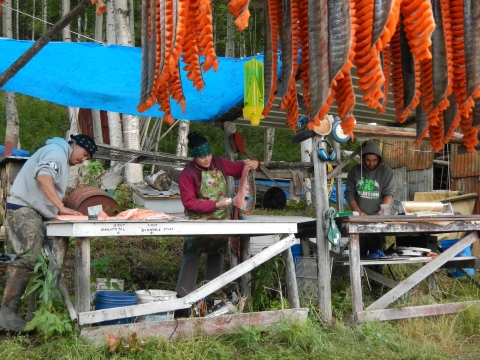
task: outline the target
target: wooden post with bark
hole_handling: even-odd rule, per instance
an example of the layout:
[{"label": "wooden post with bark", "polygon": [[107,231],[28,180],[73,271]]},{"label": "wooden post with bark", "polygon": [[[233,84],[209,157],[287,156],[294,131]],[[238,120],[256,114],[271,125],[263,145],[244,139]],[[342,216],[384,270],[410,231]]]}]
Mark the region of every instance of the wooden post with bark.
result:
[{"label": "wooden post with bark", "polygon": [[[331,289],[331,284],[330,282],[331,276],[329,246],[329,241],[325,236],[325,232],[323,227],[324,213],[328,208],[327,177],[327,169],[325,163],[319,160],[318,156],[313,156],[314,170],[315,194],[315,200],[317,219],[316,233],[317,241],[317,254],[318,298],[320,310],[323,314],[325,321],[331,322],[332,318]],[[312,140],[312,148],[316,148],[317,144],[324,138],[316,135]],[[324,142],[321,142],[319,146],[325,148]]]}]

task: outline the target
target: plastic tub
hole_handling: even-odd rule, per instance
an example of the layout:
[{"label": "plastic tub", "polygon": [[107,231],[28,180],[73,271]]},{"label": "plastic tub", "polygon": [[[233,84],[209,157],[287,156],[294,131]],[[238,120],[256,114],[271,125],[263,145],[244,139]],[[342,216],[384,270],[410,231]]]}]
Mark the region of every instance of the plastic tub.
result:
[{"label": "plastic tub", "polygon": [[[173,291],[163,290],[154,290],[139,290],[135,293],[138,295],[138,303],[143,304],[155,302],[175,299],[177,297],[177,293]],[[164,312],[139,316],[137,320],[139,322],[159,322],[173,320],[174,318],[174,310],[169,312]]]},{"label": "plastic tub", "polygon": [[301,246],[300,244],[296,244],[291,246],[291,251],[293,259],[294,265],[296,262],[297,257],[301,256]]},{"label": "plastic tub", "polygon": [[[454,239],[450,240],[441,240],[440,243],[441,246],[443,251],[444,251],[458,242],[461,239]],[[452,269],[447,269],[447,276],[452,277],[459,277],[464,276],[464,273],[459,269],[454,268]],[[471,246],[469,246],[457,254],[456,257],[461,257],[472,256],[471,250]],[[474,269],[472,268],[464,268],[463,270],[468,274],[472,276],[474,275]]]},{"label": "plastic tub", "polygon": [[[96,293],[95,300],[95,310],[109,309],[112,308],[129,306],[137,304],[137,294],[131,292],[109,291],[100,291]],[[98,323],[100,325],[111,325],[133,323],[134,321],[134,317],[121,319],[110,320]]]}]

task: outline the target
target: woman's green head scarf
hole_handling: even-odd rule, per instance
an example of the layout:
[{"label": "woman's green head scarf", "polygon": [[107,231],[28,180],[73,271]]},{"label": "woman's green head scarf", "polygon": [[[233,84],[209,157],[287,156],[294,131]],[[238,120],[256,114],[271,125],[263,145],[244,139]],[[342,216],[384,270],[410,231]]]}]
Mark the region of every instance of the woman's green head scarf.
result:
[{"label": "woman's green head scarf", "polygon": [[206,156],[212,153],[211,147],[206,138],[202,136],[195,132],[190,132],[187,137],[188,139],[188,147],[190,150],[190,155],[194,158],[198,158]]}]

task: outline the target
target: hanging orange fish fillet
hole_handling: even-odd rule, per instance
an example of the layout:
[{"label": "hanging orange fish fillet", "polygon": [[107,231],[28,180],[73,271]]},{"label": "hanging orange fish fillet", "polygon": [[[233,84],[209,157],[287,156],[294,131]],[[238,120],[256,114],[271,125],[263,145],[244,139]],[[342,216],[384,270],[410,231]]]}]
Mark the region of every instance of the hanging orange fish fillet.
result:
[{"label": "hanging orange fish fillet", "polygon": [[329,76],[330,72],[329,67],[329,41],[328,0],[308,0],[308,28],[309,65],[310,87],[309,91],[310,95],[310,116],[311,122],[308,123],[308,129],[313,130],[314,126],[318,126],[328,112],[333,101],[333,96],[330,84]]},{"label": "hanging orange fish fillet", "polygon": [[164,32],[161,36],[162,45],[164,41],[164,45],[162,47],[164,51],[164,59],[160,64],[157,76],[159,84],[160,83],[166,82],[172,70],[169,67],[170,63],[169,59],[173,57],[172,50],[175,49],[174,28],[173,24],[174,22],[173,4],[177,0],[162,0],[160,4],[164,3],[164,18],[165,26],[160,30]]},{"label": "hanging orange fish fillet", "polygon": [[430,0],[414,0],[409,2],[407,1],[402,2],[401,7],[401,12],[404,18],[403,23],[405,27],[405,32],[410,48],[415,60],[420,61],[424,59],[432,57],[430,50],[431,42],[431,36],[435,28],[435,24],[432,10]]},{"label": "hanging orange fish fillet", "polygon": [[179,60],[183,47],[185,39],[186,34],[187,22],[186,24],[188,5],[187,0],[173,0],[173,8],[172,39],[175,39],[172,42],[171,55],[168,60],[168,71],[170,75],[172,75],[179,70]]},{"label": "hanging orange fish fillet", "polygon": [[438,116],[438,120],[436,125],[429,125],[429,129],[430,143],[432,148],[434,152],[437,152],[443,149],[444,145],[443,141],[444,133],[444,126],[443,115],[441,112]]},{"label": "hanging orange fish fillet", "polygon": [[466,80],[466,102],[464,106],[465,111],[472,120],[472,126],[480,127],[480,124],[473,124],[473,115],[471,115],[476,102],[480,101],[480,38],[480,4],[478,0],[464,0],[464,43],[468,46],[465,46],[465,58]]},{"label": "hanging orange fish fillet", "polygon": [[390,53],[388,49],[389,48],[387,48],[380,53],[381,62],[385,80],[383,90],[384,96],[383,100],[381,104],[381,108],[377,110],[377,114],[381,114],[385,112],[387,103],[388,103],[389,92],[391,72],[391,64]]},{"label": "hanging orange fish fillet", "polygon": [[[98,15],[102,15],[106,10],[106,6],[103,0],[91,0],[92,4],[98,4],[96,11],[97,16]],[[0,3],[4,3],[4,0],[0,0]],[[0,7],[0,15],[2,14],[1,9]]]},{"label": "hanging orange fish fillet", "polygon": [[228,4],[230,12],[236,20],[234,22],[238,29],[242,31],[248,26],[248,22],[250,15],[250,13],[248,9],[250,0],[231,0]]},{"label": "hanging orange fish fillet", "polygon": [[185,99],[184,95],[180,76],[179,68],[178,66],[174,69],[174,73],[170,76],[168,83],[168,91],[172,98],[173,99],[177,101],[177,104],[180,104],[182,108],[182,113],[185,113]]},{"label": "hanging orange fish fillet", "polygon": [[[345,25],[350,38],[346,41],[347,45],[348,57],[340,71],[335,78],[334,90],[335,94],[335,99],[339,116],[342,121],[341,126],[344,133],[354,139],[353,129],[355,126],[355,119],[352,114],[355,103],[355,97],[352,79],[350,72],[353,65],[352,62],[355,56],[354,49],[356,36],[355,36],[357,25],[355,10],[355,1],[352,0],[342,3],[346,21]],[[335,44],[333,40],[331,44]]]},{"label": "hanging orange fish fillet", "polygon": [[179,65],[180,55],[185,64],[184,68],[187,78],[192,81],[198,91],[205,85],[200,66],[200,56],[204,56],[203,70],[207,71],[213,67],[215,71],[219,65],[213,45],[213,30],[210,0],[146,0],[142,5],[142,40],[144,44],[142,52],[142,73],[140,97],[140,103],[137,108],[141,112],[146,110],[156,103],[160,104],[160,110],[165,112],[164,120],[173,123],[169,102],[170,96],[182,106],[182,112],[185,108],[185,100],[180,80]]},{"label": "hanging orange fish fillet", "polygon": [[397,26],[397,30],[391,40],[390,47],[390,53],[392,77],[392,84],[394,104],[396,117],[399,122],[404,122],[418,104],[420,95],[420,63],[414,59],[407,42],[403,29],[403,25],[400,21]]},{"label": "hanging orange fish fillet", "polygon": [[217,60],[213,42],[213,36],[212,13],[210,4],[210,0],[198,0],[199,8],[199,18],[196,25],[197,38],[196,39],[199,55],[205,57],[202,68],[205,72],[213,67],[215,72],[218,68],[219,62]]},{"label": "hanging orange fish fillet", "polygon": [[265,118],[271,110],[275,96],[275,92],[278,78],[277,74],[278,66],[277,48],[278,40],[278,17],[277,12],[282,10],[279,9],[277,0],[269,0],[265,2],[265,32],[264,55],[264,100],[265,106],[262,114]]},{"label": "hanging orange fish fillet", "polygon": [[282,56],[282,61],[285,61],[282,65],[282,80],[288,82],[286,93],[280,104],[280,109],[287,110],[287,117],[286,122],[294,132],[298,117],[298,103],[296,87],[296,76],[298,68],[299,33],[299,17],[297,3],[295,0],[287,0],[284,4],[283,13],[285,24],[283,24],[282,45],[282,53],[287,52],[285,57]]},{"label": "hanging orange fish fillet", "polygon": [[379,53],[376,47],[372,45],[373,36],[374,10],[374,0],[363,0],[356,2],[356,8],[355,6],[357,22],[356,35],[355,59],[355,64],[357,68],[358,83],[360,84],[358,88],[364,93],[362,100],[368,107],[375,109],[381,108],[380,99],[385,98],[382,89],[385,80],[380,61]]},{"label": "hanging orange fish fillet", "polygon": [[399,19],[400,11],[400,5],[403,0],[376,0],[374,6],[373,29],[371,45],[375,45],[378,52],[382,52],[388,44],[396,30]]},{"label": "hanging orange fish fillet", "polygon": [[160,108],[164,113],[164,115],[163,120],[169,124],[170,125],[174,124],[174,120],[171,114],[170,102],[167,85],[166,83],[163,83],[158,86],[157,97],[157,101],[160,106]]},{"label": "hanging orange fish fillet", "polygon": [[[301,85],[304,90],[303,94],[302,99],[303,106],[307,109],[307,116],[310,117],[309,110],[310,106],[309,85],[309,78],[308,69],[309,65],[308,54],[308,21],[301,21],[299,25],[300,51],[301,58],[299,66],[300,72],[300,78],[302,81],[302,85]],[[308,10],[307,1],[299,1],[298,7],[299,15],[299,19],[304,19],[308,18]]]},{"label": "hanging orange fish fillet", "polygon": [[452,92],[448,98],[449,102],[449,107],[445,109],[442,113],[443,120],[444,124],[444,143],[448,143],[448,142],[453,135],[456,128],[459,127],[460,123],[461,114],[459,110],[455,94]]},{"label": "hanging orange fish fillet", "polygon": [[[454,72],[453,93],[454,91],[457,100],[460,114],[460,126],[463,136],[462,140],[468,151],[474,151],[474,147],[478,141],[477,138],[477,131],[471,128],[473,119],[471,112],[474,102],[469,100],[474,92],[472,87],[467,95],[467,84],[469,83],[468,76],[476,76],[476,74],[467,74],[467,63],[474,58],[467,59],[467,52],[465,44],[466,35],[473,30],[466,27],[473,25],[465,23],[464,11],[465,7],[465,0],[450,0],[450,10],[452,37],[452,41]],[[472,47],[472,44],[467,45]]]},{"label": "hanging orange fish fillet", "polygon": [[[187,72],[186,77],[191,80],[198,91],[205,86],[200,66],[199,52],[196,41],[196,36],[194,26],[187,25],[186,32],[182,56],[182,60],[186,65],[183,69]],[[188,5],[187,24],[195,24],[199,15],[198,4],[195,0],[189,0]]]},{"label": "hanging orange fish fillet", "polygon": [[[432,59],[426,59],[421,62],[421,79],[420,88],[422,109],[425,114],[426,121],[428,122],[426,129],[437,125],[438,115],[434,117],[431,116],[433,107],[433,86],[432,63]],[[417,132],[417,139],[415,140],[415,144],[419,145],[421,141],[426,135],[427,131],[425,130],[418,134]],[[438,142],[438,139],[430,139],[431,144]],[[443,139],[443,130],[440,138]],[[433,117],[436,121],[432,122]],[[434,134],[439,135],[438,131]]]},{"label": "hanging orange fish fillet", "polygon": [[[443,143],[444,133],[443,115],[442,111],[448,107],[449,103],[448,97],[452,91],[453,65],[451,60],[452,54],[450,24],[450,18],[448,6],[448,0],[432,0],[432,7],[435,23],[437,24],[432,35],[432,45],[430,51],[433,57],[422,60],[421,65],[422,73],[421,96],[423,109],[426,114],[426,118],[430,127],[430,141],[434,149],[440,149]],[[417,141],[421,140],[422,136],[420,136]],[[438,124],[440,120],[443,124]]]}]

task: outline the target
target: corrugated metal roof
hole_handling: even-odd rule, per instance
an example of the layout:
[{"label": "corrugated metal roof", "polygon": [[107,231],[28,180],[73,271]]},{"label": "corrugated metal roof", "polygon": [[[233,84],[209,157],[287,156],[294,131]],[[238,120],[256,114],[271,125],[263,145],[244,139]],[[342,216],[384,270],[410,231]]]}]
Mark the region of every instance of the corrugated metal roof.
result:
[{"label": "corrugated metal roof", "polygon": [[428,142],[422,142],[419,146],[415,145],[411,142],[405,141],[387,140],[383,140],[382,150],[384,163],[394,169],[402,167],[406,167],[407,171],[414,170],[421,170],[430,168],[432,166],[433,156],[434,155]]},{"label": "corrugated metal roof", "polygon": [[451,148],[450,165],[452,178],[466,177],[473,176],[477,176],[477,182],[480,175],[480,155],[478,152],[461,154],[458,151],[458,146],[452,145]]}]

